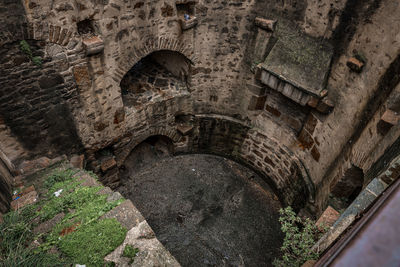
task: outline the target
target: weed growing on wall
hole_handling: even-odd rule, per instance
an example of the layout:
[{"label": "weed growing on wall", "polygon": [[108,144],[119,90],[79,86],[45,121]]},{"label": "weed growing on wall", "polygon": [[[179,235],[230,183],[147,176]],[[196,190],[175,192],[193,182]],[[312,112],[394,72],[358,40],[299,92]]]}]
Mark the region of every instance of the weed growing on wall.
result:
[{"label": "weed growing on wall", "polygon": [[132,264],[134,261],[135,256],[136,258],[137,253],[139,253],[139,249],[132,246],[128,244],[128,245],[125,246],[122,256],[125,257],[129,258],[130,260],[129,264]]},{"label": "weed growing on wall", "polygon": [[20,42],[20,48],[23,53],[28,56],[28,57],[36,66],[41,67],[43,63],[43,61],[41,57],[37,56],[33,56],[33,54],[30,46],[25,39]]},{"label": "weed growing on wall", "polygon": [[308,260],[318,260],[319,254],[311,250],[312,247],[316,242],[322,233],[318,229],[314,222],[309,219],[303,219],[297,216],[291,207],[288,207],[284,209],[280,209],[280,215],[279,221],[281,224],[281,230],[285,235],[281,250],[283,254],[281,258],[274,260],[273,265],[277,267],[298,267]]}]

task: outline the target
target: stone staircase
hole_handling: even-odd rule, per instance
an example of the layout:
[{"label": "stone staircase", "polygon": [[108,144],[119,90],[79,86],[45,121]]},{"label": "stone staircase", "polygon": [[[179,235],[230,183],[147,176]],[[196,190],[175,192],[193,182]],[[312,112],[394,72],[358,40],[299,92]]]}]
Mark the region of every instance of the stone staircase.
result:
[{"label": "stone staircase", "polygon": [[[116,219],[127,232],[125,239],[123,242],[104,258],[105,263],[115,264],[115,266],[181,266],[159,241],[141,213],[130,200],[124,200],[122,196],[108,187],[102,186],[100,182],[85,170],[75,168],[71,165],[82,166],[77,157],[73,157],[71,162],[66,160],[66,157],[61,157],[55,160],[50,160],[42,158],[37,160],[23,163],[21,172],[29,175],[21,175],[14,178],[14,188],[19,190],[14,191],[13,200],[11,204],[13,210],[18,211],[41,200],[47,191],[43,189],[43,178],[55,169],[60,170],[66,170],[71,169],[77,171],[72,178],[80,184],[76,187],[101,187],[96,194],[107,195],[107,202],[111,203],[120,200],[120,204],[99,217],[98,220],[111,219]],[[62,221],[66,214],[63,211],[52,218],[41,223],[37,222],[33,229],[35,235],[47,234]],[[138,250],[133,262],[128,258],[123,256],[124,249],[128,244]],[[33,247],[39,247],[41,243],[40,239],[33,241]],[[50,253],[60,253],[57,247],[50,248]],[[75,231],[79,225],[74,228],[65,231],[66,234]]]}]

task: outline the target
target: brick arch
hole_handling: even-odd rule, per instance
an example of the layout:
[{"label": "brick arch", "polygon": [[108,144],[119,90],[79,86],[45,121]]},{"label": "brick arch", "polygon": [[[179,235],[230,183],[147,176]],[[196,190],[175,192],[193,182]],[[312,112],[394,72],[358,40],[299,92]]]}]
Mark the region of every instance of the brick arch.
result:
[{"label": "brick arch", "polygon": [[118,154],[117,159],[116,157],[117,165],[119,166],[123,165],[126,159],[135,147],[147,139],[152,136],[165,136],[169,138],[175,143],[180,141],[182,137],[176,130],[169,130],[164,127],[156,127],[150,129],[138,137],[137,137],[133,139],[125,146],[123,151],[122,152]]},{"label": "brick arch", "polygon": [[53,43],[58,44],[62,46],[66,46],[70,43],[71,38],[75,33],[67,28],[43,22],[42,23],[26,24],[21,27],[20,31],[16,32],[4,31],[6,32],[1,33],[0,40],[0,47],[8,43],[27,39],[31,40],[44,41],[48,43]]},{"label": "brick arch", "polygon": [[178,52],[184,56],[194,65],[196,61],[192,47],[188,44],[183,42],[176,37],[152,37],[147,39],[139,44],[134,46],[128,51],[124,53],[124,56],[121,56],[117,65],[118,66],[114,72],[114,77],[120,82],[126,73],[137,63],[143,58],[152,53],[158,51],[162,50],[166,50]]}]

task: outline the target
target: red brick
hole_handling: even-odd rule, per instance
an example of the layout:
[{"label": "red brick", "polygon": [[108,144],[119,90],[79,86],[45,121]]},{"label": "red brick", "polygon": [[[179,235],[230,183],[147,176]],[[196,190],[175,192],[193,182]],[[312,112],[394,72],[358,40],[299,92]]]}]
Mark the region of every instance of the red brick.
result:
[{"label": "red brick", "polygon": [[321,230],[325,227],[332,227],[333,225],[340,216],[340,213],[334,209],[330,206],[327,207],[327,208],[320,217],[316,223],[316,226]]}]

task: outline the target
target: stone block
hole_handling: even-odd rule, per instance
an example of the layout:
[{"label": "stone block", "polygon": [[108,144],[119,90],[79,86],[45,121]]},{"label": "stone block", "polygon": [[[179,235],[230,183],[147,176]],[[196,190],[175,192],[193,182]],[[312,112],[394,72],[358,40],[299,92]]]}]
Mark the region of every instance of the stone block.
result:
[{"label": "stone block", "polygon": [[24,207],[24,206],[35,203],[37,201],[38,197],[37,192],[35,191],[31,191],[33,192],[30,192],[11,202],[11,207],[13,210],[17,210]]},{"label": "stone block", "polygon": [[136,226],[141,222],[145,220],[144,219],[140,212],[135,207],[130,200],[126,200],[118,206],[113,209],[102,216],[101,217],[100,219],[107,218],[116,218],[121,224],[121,225],[127,229],[130,229]]},{"label": "stone block", "polygon": [[253,84],[247,84],[247,87],[250,92],[257,96],[261,96],[265,95],[266,90],[265,87]]},{"label": "stone block", "polygon": [[197,17],[193,16],[188,20],[182,19],[180,19],[180,22],[182,30],[187,30],[194,27],[198,24],[198,20]]},{"label": "stone block", "polygon": [[102,39],[101,40],[99,36],[93,36],[93,37],[86,39],[83,40],[83,45],[86,51],[86,55],[88,56],[97,54],[103,51],[104,49],[104,43]]},{"label": "stone block", "polygon": [[307,105],[313,108],[316,108],[318,106],[319,100],[318,98],[312,96],[311,98],[310,96],[310,99],[307,103]]},{"label": "stone block", "polygon": [[33,229],[33,233],[36,235],[50,232],[57,223],[58,223],[64,218],[65,214],[63,212],[56,215],[51,219],[42,223]]},{"label": "stone block", "polygon": [[23,180],[22,176],[16,176],[15,178],[14,176],[13,183],[13,187],[18,188],[23,186]]},{"label": "stone block", "polygon": [[327,99],[322,99],[318,104],[316,109],[320,112],[326,114],[330,113],[333,109],[334,108],[334,104],[331,100]]},{"label": "stone block", "polygon": [[109,157],[104,159],[101,161],[101,169],[104,173],[105,172],[110,169],[114,168],[117,164],[115,159],[113,157]]},{"label": "stone block", "polygon": [[337,220],[340,216],[340,213],[334,209],[330,206],[327,207],[327,208],[316,222],[316,226],[321,230],[325,227],[332,227],[333,225]]},{"label": "stone block", "polygon": [[276,20],[272,20],[266,19],[259,17],[258,16],[255,20],[255,25],[265,30],[270,31],[274,31],[275,29],[276,24]]},{"label": "stone block", "polygon": [[280,117],[281,116],[281,112],[273,107],[267,104],[265,108],[265,110],[272,114],[273,115],[277,117]]},{"label": "stone block", "polygon": [[21,163],[20,168],[21,169],[23,174],[30,174],[37,171],[47,167],[51,164],[51,160],[50,159],[46,157],[43,157],[38,159],[30,161],[23,161],[25,162]]},{"label": "stone block", "polygon": [[252,96],[252,97],[249,104],[248,110],[263,110],[264,108],[267,97],[265,96],[258,97],[256,96]]},{"label": "stone block", "polygon": [[346,64],[350,69],[356,72],[360,73],[362,70],[364,66],[364,63],[358,59],[354,57],[350,57],[352,58],[349,58]]},{"label": "stone block", "polygon": [[184,136],[185,136],[191,133],[194,127],[192,125],[188,125],[180,124],[178,125],[177,126],[177,131]]},{"label": "stone block", "polygon": [[307,133],[313,134],[316,126],[318,122],[317,118],[311,113],[310,113],[304,126],[304,128],[309,132]]},{"label": "stone block", "polygon": [[83,169],[84,167],[84,158],[85,158],[83,154],[81,155],[73,155],[70,160],[71,165],[75,168]]},{"label": "stone block", "polygon": [[300,142],[304,149],[309,149],[313,146],[314,142],[314,141],[311,135],[303,128],[303,129],[300,133],[299,138],[298,136],[298,141]]},{"label": "stone block", "polygon": [[73,74],[76,82],[80,89],[86,89],[91,86],[91,80],[89,75],[89,71],[87,65],[84,65],[80,66],[75,66],[73,69]]},{"label": "stone block", "polygon": [[313,267],[316,263],[318,261],[314,260],[309,260],[305,262],[301,267]]},{"label": "stone block", "polygon": [[388,110],[385,111],[377,125],[378,134],[379,133],[382,135],[386,135],[391,128],[396,125],[397,125],[400,119],[400,115],[393,111],[388,109]]},{"label": "stone block", "polygon": [[114,115],[114,124],[118,124],[124,121],[125,119],[125,111],[123,107],[117,109]]},{"label": "stone block", "polygon": [[120,181],[118,168],[114,168],[110,170],[105,174],[101,177],[101,179],[102,183],[108,186],[112,189],[114,189],[117,184],[118,186]]},{"label": "stone block", "polygon": [[400,115],[398,113],[391,110],[386,110],[384,114],[382,115],[381,120],[385,121],[387,123],[393,125],[391,126],[397,125],[400,119]]},{"label": "stone block", "polygon": [[315,144],[311,151],[311,154],[312,156],[315,161],[319,162],[320,157],[320,153],[317,148]]}]

